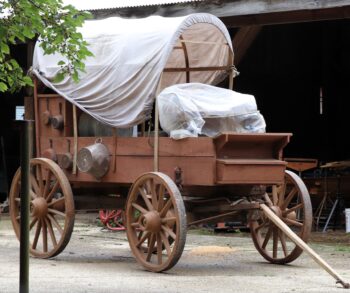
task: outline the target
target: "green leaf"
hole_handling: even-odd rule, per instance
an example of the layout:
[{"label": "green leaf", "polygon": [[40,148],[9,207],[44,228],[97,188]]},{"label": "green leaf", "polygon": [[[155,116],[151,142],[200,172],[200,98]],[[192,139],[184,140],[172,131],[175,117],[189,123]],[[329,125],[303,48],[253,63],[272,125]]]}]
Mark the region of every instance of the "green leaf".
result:
[{"label": "green leaf", "polygon": [[58,65],[63,66],[61,65],[65,65],[65,62],[62,60],[61,59],[58,63]]},{"label": "green leaf", "polygon": [[0,47],[2,52],[6,54],[9,54],[10,53],[10,49],[8,45],[6,43],[2,42],[1,41]]},{"label": "green leaf", "polygon": [[54,77],[53,81],[54,83],[58,83],[62,81],[63,81],[63,80],[65,76],[65,74],[61,72],[59,73]]},{"label": "green leaf", "polygon": [[79,79],[79,76],[77,71],[75,70],[73,74],[72,75],[73,81],[76,83],[78,83]]},{"label": "green leaf", "polygon": [[23,81],[24,81],[26,85],[33,86],[34,86],[32,79],[28,76],[24,76]]},{"label": "green leaf", "polygon": [[30,39],[31,39],[35,36],[35,32],[34,34],[33,31],[28,26],[24,26],[22,31],[24,36]]},{"label": "green leaf", "polygon": [[2,82],[0,82],[0,91],[2,92],[6,92],[4,91],[8,90],[8,88],[6,84]]}]

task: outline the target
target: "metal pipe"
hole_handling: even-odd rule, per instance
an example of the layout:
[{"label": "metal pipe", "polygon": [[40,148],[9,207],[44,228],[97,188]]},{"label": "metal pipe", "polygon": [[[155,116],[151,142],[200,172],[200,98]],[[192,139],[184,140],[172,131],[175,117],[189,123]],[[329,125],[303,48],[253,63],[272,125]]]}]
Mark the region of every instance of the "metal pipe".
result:
[{"label": "metal pipe", "polygon": [[21,154],[20,153],[21,171],[21,206],[20,213],[21,215],[20,222],[21,227],[20,230],[20,293],[29,293],[29,224],[30,202],[30,194],[29,196],[30,188],[30,161],[32,145],[33,121],[25,120],[21,124],[21,144],[20,148]]}]

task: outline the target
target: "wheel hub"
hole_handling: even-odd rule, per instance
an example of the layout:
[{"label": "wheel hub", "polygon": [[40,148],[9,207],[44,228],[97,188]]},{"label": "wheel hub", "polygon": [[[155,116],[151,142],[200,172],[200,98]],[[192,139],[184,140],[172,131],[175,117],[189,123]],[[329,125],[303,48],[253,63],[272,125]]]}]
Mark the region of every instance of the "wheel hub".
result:
[{"label": "wheel hub", "polygon": [[141,223],[145,228],[148,231],[155,233],[159,232],[161,229],[161,219],[158,212],[154,211],[152,211],[147,213],[142,217],[141,222]]},{"label": "wheel hub", "polygon": [[48,206],[46,200],[42,197],[36,197],[32,202],[32,212],[33,216],[40,218],[44,218],[48,213]]}]

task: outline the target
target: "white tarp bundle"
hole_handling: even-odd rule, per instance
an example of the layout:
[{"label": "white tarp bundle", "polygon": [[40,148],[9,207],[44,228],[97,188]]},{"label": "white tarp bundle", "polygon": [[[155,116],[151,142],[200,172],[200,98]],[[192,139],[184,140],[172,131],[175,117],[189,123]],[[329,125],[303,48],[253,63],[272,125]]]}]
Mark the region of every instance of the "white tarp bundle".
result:
[{"label": "white tarp bundle", "polygon": [[[140,19],[106,18],[108,19],[86,21],[81,31],[84,38],[89,44],[89,49],[95,55],[86,60],[86,73],[81,74],[81,79],[79,83],[75,83],[69,76],[59,83],[54,83],[53,79],[61,67],[56,64],[63,59],[61,55],[44,55],[43,50],[36,44],[33,61],[33,72],[43,83],[99,121],[114,127],[125,128],[139,123],[149,118],[160,78],[164,68],[184,68],[188,64],[192,67],[228,66],[229,60],[229,53],[232,49],[231,39],[225,26],[217,17],[209,14],[193,14],[185,17],[167,18],[156,16]],[[208,84],[216,84],[224,78],[226,73],[222,71],[197,71],[191,73],[191,82],[200,82]],[[186,72],[163,72],[160,89],[176,83],[186,82]],[[186,50],[182,47],[185,41]]]},{"label": "white tarp bundle", "polygon": [[239,133],[252,132],[265,132],[266,125],[263,116],[259,113],[254,96],[208,85],[197,83],[187,83],[174,85],[163,90],[157,98],[159,111],[159,118],[162,129],[168,133],[173,139],[180,139],[186,137],[195,137],[201,134],[213,137],[223,132],[235,132]]}]

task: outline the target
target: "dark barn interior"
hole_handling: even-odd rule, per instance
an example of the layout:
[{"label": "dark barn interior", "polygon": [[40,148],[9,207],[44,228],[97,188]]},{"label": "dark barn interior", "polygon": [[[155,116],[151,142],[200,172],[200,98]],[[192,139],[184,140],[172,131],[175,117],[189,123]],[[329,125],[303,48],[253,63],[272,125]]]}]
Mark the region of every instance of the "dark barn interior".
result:
[{"label": "dark barn interior", "polygon": [[[235,79],[235,87],[237,91],[249,93],[255,95],[259,108],[266,120],[268,132],[290,132],[294,134],[290,143],[285,150],[285,157],[317,158],[321,163],[332,161],[350,159],[350,141],[345,137],[349,130],[348,110],[350,106],[349,94],[350,90],[350,37],[350,20],[344,20],[329,21],[265,26],[249,49],[237,68],[242,74]],[[323,102],[320,100],[322,90]]]}]

